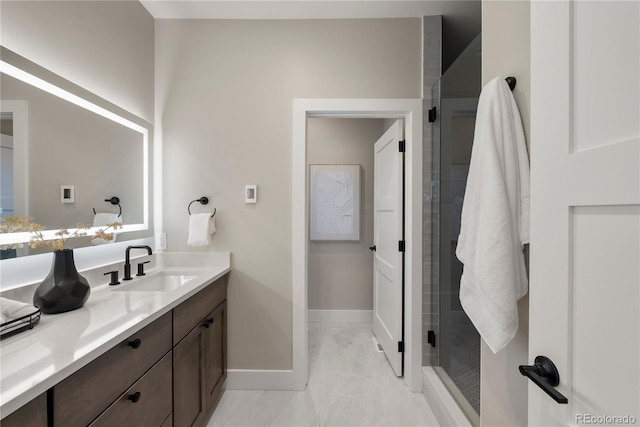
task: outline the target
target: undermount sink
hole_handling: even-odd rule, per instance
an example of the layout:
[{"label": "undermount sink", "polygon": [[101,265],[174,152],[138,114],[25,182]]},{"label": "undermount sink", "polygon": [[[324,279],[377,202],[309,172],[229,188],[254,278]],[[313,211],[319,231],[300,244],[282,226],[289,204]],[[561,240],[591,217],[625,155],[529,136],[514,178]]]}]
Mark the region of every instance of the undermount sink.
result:
[{"label": "undermount sink", "polygon": [[119,285],[112,286],[112,290],[117,291],[140,292],[164,292],[177,289],[199,276],[193,272],[178,272],[168,271],[163,272],[154,273],[148,276],[140,277],[134,277],[131,281],[123,282]]}]

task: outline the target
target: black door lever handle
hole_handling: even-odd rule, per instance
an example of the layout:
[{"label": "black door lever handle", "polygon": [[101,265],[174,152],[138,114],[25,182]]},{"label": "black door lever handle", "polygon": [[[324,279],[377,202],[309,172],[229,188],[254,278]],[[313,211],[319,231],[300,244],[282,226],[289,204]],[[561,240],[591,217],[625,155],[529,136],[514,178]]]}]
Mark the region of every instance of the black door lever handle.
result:
[{"label": "black door lever handle", "polygon": [[370,246],[369,249],[372,251],[376,251],[376,245],[372,245],[374,246]]},{"label": "black door lever handle", "polygon": [[519,368],[520,373],[530,379],[558,403],[561,404],[567,404],[568,400],[565,396],[558,392],[555,388],[559,383],[559,374],[557,369],[551,360],[544,356],[537,356],[534,361],[534,365],[520,365]]}]

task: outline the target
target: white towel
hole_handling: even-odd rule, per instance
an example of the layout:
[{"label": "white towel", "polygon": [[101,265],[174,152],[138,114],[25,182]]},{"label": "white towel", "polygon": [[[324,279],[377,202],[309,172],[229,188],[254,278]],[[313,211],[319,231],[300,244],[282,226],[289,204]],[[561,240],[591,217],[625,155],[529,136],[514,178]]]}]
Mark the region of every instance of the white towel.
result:
[{"label": "white towel", "polygon": [[211,235],[216,231],[215,224],[215,218],[212,217],[210,212],[206,213],[191,214],[190,217],[189,225],[188,246],[206,246],[210,244],[211,240]]},{"label": "white towel", "polygon": [[483,338],[495,354],[502,349],[514,336],[518,328],[517,301],[528,292],[528,283],[522,246],[529,242],[529,163],[522,123],[514,97],[503,78],[499,77],[489,82],[483,89],[479,100],[469,174],[463,203],[461,227],[456,254],[464,266],[460,287],[460,300],[465,311]]},{"label": "white towel", "polygon": [[0,323],[4,323],[25,316],[35,313],[38,309],[31,304],[24,303],[9,299],[5,298],[0,298]]},{"label": "white towel", "polygon": [[[114,222],[118,222],[122,223],[122,217],[118,217],[118,214],[114,213],[107,213],[99,212],[95,214],[93,222],[93,227],[103,227],[109,224]],[[113,243],[116,241],[116,234],[113,235],[113,240],[108,241],[108,240],[98,238],[91,241],[91,245],[99,245]]]}]

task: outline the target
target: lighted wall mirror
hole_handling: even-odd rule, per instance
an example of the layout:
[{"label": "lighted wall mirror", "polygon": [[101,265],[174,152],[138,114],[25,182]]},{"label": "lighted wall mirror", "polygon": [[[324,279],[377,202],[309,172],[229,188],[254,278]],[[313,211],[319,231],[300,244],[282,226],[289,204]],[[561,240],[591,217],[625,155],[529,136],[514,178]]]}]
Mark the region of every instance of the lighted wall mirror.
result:
[{"label": "lighted wall mirror", "polygon": [[[74,228],[79,224],[94,225],[95,213],[120,214],[116,219],[124,225],[116,234],[116,241],[144,238],[152,235],[150,211],[151,186],[150,169],[152,128],[151,124],[0,45],[0,213],[1,217],[33,217],[33,222],[46,226],[46,236],[54,236],[57,230]],[[30,234],[26,232],[2,232],[0,236],[0,246],[14,245],[2,252],[2,258],[10,258],[43,252],[27,247],[15,248],[15,243],[29,242]],[[109,202],[114,197],[118,198],[119,206]]]}]

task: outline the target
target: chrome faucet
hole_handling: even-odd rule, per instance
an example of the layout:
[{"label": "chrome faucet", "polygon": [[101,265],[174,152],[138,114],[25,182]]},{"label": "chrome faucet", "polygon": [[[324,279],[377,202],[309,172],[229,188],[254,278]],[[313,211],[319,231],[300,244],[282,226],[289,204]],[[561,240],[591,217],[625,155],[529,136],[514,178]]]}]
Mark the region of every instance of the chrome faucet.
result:
[{"label": "chrome faucet", "polygon": [[129,246],[126,248],[125,255],[124,276],[122,280],[132,280],[131,274],[130,255],[130,249],[146,249],[148,254],[148,255],[152,255],[152,250],[150,246]]}]

